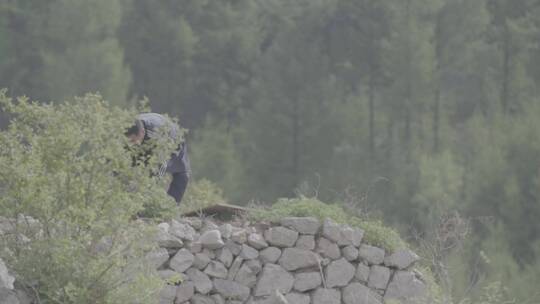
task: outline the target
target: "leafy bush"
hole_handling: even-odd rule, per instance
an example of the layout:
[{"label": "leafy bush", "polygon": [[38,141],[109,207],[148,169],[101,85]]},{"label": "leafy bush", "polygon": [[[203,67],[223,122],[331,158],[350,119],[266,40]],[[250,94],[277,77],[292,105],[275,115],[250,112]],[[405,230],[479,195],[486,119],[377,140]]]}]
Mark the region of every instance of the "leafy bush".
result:
[{"label": "leafy bush", "polygon": [[160,209],[167,204],[175,205],[151,175],[149,170],[157,164],[157,157],[150,160],[150,166],[132,167],[131,155],[126,150],[125,128],[132,124],[136,111],[109,106],[99,95],[90,95],[63,103],[39,104],[20,97],[17,102],[6,97],[4,90],[0,95],[0,104],[12,118],[7,130],[0,133],[0,216],[10,219],[23,219],[11,222],[10,233],[0,234],[0,255],[17,275],[20,282],[33,290],[42,303],[151,303],[162,283],[153,270],[144,263],[145,252],[150,248],[151,231],[133,217],[144,210],[144,206]]},{"label": "leafy bush", "polygon": [[513,304],[517,302],[508,296],[508,289],[503,283],[499,281],[495,281],[490,283],[483,288],[484,292],[480,300],[479,304]]},{"label": "leafy bush", "polygon": [[458,304],[501,304],[532,303],[537,303],[537,299],[533,296],[526,301],[517,301],[509,296],[509,291],[507,287],[503,283],[499,281],[492,281],[482,288],[480,296],[478,300],[473,300],[466,298]]},{"label": "leafy bush", "polygon": [[190,183],[183,198],[182,202],[180,206],[180,210],[182,213],[196,211],[216,203],[224,203],[223,191],[216,185],[210,181],[206,179],[201,179]]},{"label": "leafy bush", "polygon": [[341,207],[337,205],[324,203],[314,198],[302,197],[290,199],[284,198],[280,199],[268,209],[254,209],[249,216],[254,220],[261,220],[278,221],[282,218],[288,216],[310,216],[322,219],[329,218],[338,223],[347,224],[365,229],[365,241],[373,245],[382,247],[391,250],[407,247],[406,243],[402,240],[397,232],[383,225],[380,221],[366,220],[350,215]]},{"label": "leafy bush", "polygon": [[449,292],[445,292],[439,283],[438,283],[436,278],[429,265],[423,265],[426,263],[421,263],[416,265],[415,264],[415,269],[419,271],[422,275],[423,280],[427,284],[428,288],[427,292],[429,301],[427,303],[436,304],[448,304],[452,303],[451,296]]}]

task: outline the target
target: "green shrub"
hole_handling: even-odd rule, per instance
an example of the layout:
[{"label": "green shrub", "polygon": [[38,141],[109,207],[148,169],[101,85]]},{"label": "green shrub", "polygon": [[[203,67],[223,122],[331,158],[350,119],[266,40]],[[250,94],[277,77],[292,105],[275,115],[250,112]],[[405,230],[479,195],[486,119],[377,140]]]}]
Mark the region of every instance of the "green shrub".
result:
[{"label": "green shrub", "polygon": [[206,179],[201,179],[196,181],[190,182],[187,189],[180,206],[180,211],[183,213],[197,211],[201,209],[217,203],[224,203],[225,201],[222,190],[216,185],[210,181]]},{"label": "green shrub", "polygon": [[499,281],[493,281],[488,283],[482,287],[480,292],[479,299],[473,300],[466,298],[458,304],[512,304],[521,303],[525,304],[530,303],[538,303],[534,295],[523,295],[529,299],[522,301],[517,301],[509,296],[509,290],[507,286]]},{"label": "green shrub", "polygon": [[437,282],[437,280],[431,269],[428,265],[422,265],[422,262],[419,266],[418,263],[415,267],[418,271],[422,273],[422,277],[428,287],[427,293],[430,297],[429,303],[436,304],[443,304],[452,303],[450,295],[443,290],[441,286]]},{"label": "green shrub", "polygon": [[[483,293],[480,299],[479,304],[513,304],[517,302],[508,295],[509,291],[507,287],[502,282],[498,281],[493,281],[483,288]],[[529,300],[534,300],[533,298]]]},{"label": "green shrub", "polygon": [[292,199],[284,198],[280,199],[268,209],[254,209],[249,216],[254,220],[259,220],[278,221],[282,218],[288,216],[311,216],[323,220],[328,217],[338,223],[347,224],[365,229],[365,241],[370,244],[392,250],[407,247],[406,243],[400,238],[399,234],[392,229],[384,226],[380,221],[361,219],[347,213],[341,206],[333,204],[326,204],[314,198],[301,197]]},{"label": "green shrub", "polygon": [[[151,233],[140,221],[133,221],[134,216],[144,211],[144,207],[159,209],[168,204],[175,206],[173,202],[151,176],[150,168],[157,167],[157,157],[150,160],[150,166],[132,167],[131,155],[126,152],[125,128],[131,125],[136,112],[110,106],[98,95],[87,95],[72,102],[39,104],[20,97],[17,102],[5,97],[5,91],[0,93],[0,104],[12,118],[7,130],[0,133],[0,216],[12,219],[19,218],[23,220],[14,221],[9,233],[0,238],[0,255],[17,275],[18,281],[36,291],[41,303],[151,303],[162,282],[146,264],[143,257],[150,247]],[[38,222],[31,225],[21,215],[30,216]]]}]

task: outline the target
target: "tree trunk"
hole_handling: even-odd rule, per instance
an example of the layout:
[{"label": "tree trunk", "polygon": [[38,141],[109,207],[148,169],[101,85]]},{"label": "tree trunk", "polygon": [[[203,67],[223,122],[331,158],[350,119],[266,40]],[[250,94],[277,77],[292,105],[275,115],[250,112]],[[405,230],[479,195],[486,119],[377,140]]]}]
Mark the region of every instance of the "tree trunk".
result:
[{"label": "tree trunk", "polygon": [[411,133],[411,118],[412,120],[410,106],[411,105],[407,104],[405,110],[404,117],[405,115],[405,146],[407,154],[408,156],[410,153]]},{"label": "tree trunk", "polygon": [[508,110],[508,102],[510,71],[510,34],[507,23],[505,21],[504,25],[503,50],[503,65],[501,91],[501,102],[502,110],[503,114],[506,114]]},{"label": "tree trunk", "polygon": [[369,141],[370,157],[372,162],[374,160],[375,150],[375,142],[374,135],[375,137],[374,123],[375,119],[374,102],[374,87],[375,83],[374,79],[375,77],[374,73],[374,69],[371,65],[370,71],[370,75],[368,91],[369,99]]},{"label": "tree trunk", "polygon": [[445,45],[443,36],[442,32],[443,24],[443,13],[441,12],[437,15],[437,19],[435,33],[435,50],[436,54],[435,58],[433,75],[435,88],[434,96],[433,113],[433,153],[438,153],[440,149],[439,150],[439,145],[440,137],[439,139],[440,119],[440,109],[441,87],[441,65],[444,61],[443,57]]},{"label": "tree trunk", "polygon": [[[411,73],[412,69],[412,62],[413,54],[411,45],[410,40],[406,40],[406,57],[408,61],[407,64],[408,75],[407,79],[405,97],[405,109],[404,113],[405,123],[405,149],[406,155],[407,160],[410,160],[411,127],[412,105],[413,107],[412,94],[412,87],[411,78],[413,74]],[[407,0],[406,7],[407,29],[407,34],[410,35],[410,31],[411,27],[410,22],[411,17],[410,10],[410,0]]]},{"label": "tree trunk", "polygon": [[292,132],[292,145],[293,143],[292,152],[292,174],[294,187],[298,184],[299,180],[299,134],[300,130],[299,119],[299,107],[298,102],[299,104],[298,98],[293,99]]},{"label": "tree trunk", "polygon": [[392,156],[393,152],[393,132],[394,122],[392,117],[391,116],[389,120],[388,118],[387,133],[387,139],[388,141],[386,155],[387,162],[389,162]]},{"label": "tree trunk", "polygon": [[436,85],[434,102],[433,113],[433,152],[438,154],[439,150],[439,139],[440,117],[440,86],[438,82]]}]

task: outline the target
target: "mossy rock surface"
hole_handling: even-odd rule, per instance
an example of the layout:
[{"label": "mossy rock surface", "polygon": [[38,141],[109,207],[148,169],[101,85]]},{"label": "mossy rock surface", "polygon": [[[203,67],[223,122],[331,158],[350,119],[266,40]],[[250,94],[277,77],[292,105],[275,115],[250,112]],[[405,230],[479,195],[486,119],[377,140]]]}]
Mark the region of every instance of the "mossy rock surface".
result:
[{"label": "mossy rock surface", "polygon": [[383,248],[390,251],[393,251],[400,248],[407,248],[408,246],[406,242],[402,240],[398,233],[394,230],[383,225],[381,221],[364,219],[348,214],[341,206],[334,204],[326,204],[314,198],[299,197],[301,198],[288,199],[284,198],[279,200],[269,208],[265,209],[255,209],[250,212],[250,218],[255,221],[265,221],[278,222],[284,217],[292,216],[301,217],[314,217],[323,220],[327,217],[338,223],[362,228],[365,232],[364,239],[366,243]]}]

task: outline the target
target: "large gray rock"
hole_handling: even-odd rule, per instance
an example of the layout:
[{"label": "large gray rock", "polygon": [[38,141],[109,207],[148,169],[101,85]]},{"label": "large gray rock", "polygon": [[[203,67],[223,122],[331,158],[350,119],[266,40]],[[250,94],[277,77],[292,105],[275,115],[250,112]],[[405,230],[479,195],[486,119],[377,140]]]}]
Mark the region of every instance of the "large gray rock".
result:
[{"label": "large gray rock", "polygon": [[217,258],[216,254],[218,250],[213,250],[206,248],[205,247],[202,251],[202,253],[204,253],[208,255],[211,260],[215,260]]},{"label": "large gray rock", "polygon": [[195,242],[187,242],[184,247],[185,248],[189,250],[192,254],[194,254],[202,252],[203,248],[201,243],[197,241],[193,241]]},{"label": "large gray rock", "polygon": [[259,252],[255,249],[245,244],[242,245],[242,250],[240,254],[241,257],[247,260],[255,259],[258,258],[259,254]]},{"label": "large gray rock", "polygon": [[358,256],[359,252],[357,248],[356,250],[356,247],[350,245],[348,246],[347,246],[342,249],[342,256],[350,262],[352,262],[358,259]]},{"label": "large gray rock", "polygon": [[281,220],[281,225],[292,229],[302,234],[313,235],[317,233],[321,225],[319,220],[315,218],[311,217],[286,217]]},{"label": "large gray rock", "polygon": [[355,282],[356,283],[352,283],[343,289],[342,294],[344,304],[381,304],[381,296],[373,292],[367,287],[359,283]]},{"label": "large gray rock", "polygon": [[359,257],[364,260],[368,262],[370,264],[382,264],[384,260],[385,252],[383,249],[376,247],[364,244],[360,246],[359,251]]},{"label": "large gray rock", "polygon": [[295,245],[296,248],[308,250],[314,250],[315,248],[315,237],[312,235],[300,235]]},{"label": "large gray rock", "polygon": [[343,258],[332,262],[327,266],[325,274],[326,278],[326,284],[328,288],[338,287],[342,287],[347,286],[354,276],[356,268],[353,265]]},{"label": "large gray rock", "polygon": [[394,275],[390,283],[387,288],[384,298],[385,301],[390,300],[397,300],[408,303],[414,303],[414,299],[420,299],[426,296],[426,285],[416,277],[414,273],[409,271],[397,271]]},{"label": "large gray rock", "polygon": [[352,228],[346,225],[341,225],[336,223],[329,219],[325,219],[323,223],[322,234],[324,237],[336,243],[340,246],[351,245],[360,246],[364,233],[363,229],[357,228]]},{"label": "large gray rock", "polygon": [[1,258],[0,261],[0,289],[3,288],[8,289],[12,289],[14,288],[13,284],[15,280],[15,278],[9,274],[8,270],[5,264]]},{"label": "large gray rock", "polygon": [[192,266],[200,270],[204,269],[210,262],[211,260],[207,253],[205,252],[203,253],[196,253],[195,256],[194,261]]},{"label": "large gray rock", "polygon": [[169,224],[165,223],[158,224],[158,228],[156,236],[156,240],[158,244],[158,246],[165,248],[181,248],[183,245],[183,241],[169,233],[169,228],[170,228]]},{"label": "large gray rock", "polygon": [[295,278],[294,289],[300,292],[306,292],[306,291],[315,289],[321,286],[322,281],[321,276],[319,272],[309,272],[305,273],[296,273]]},{"label": "large gray rock", "polygon": [[274,227],[265,231],[265,238],[267,242],[273,246],[280,247],[293,247],[296,242],[298,238],[298,232],[282,227]]},{"label": "large gray rock", "polygon": [[224,225],[219,226],[219,229],[223,238],[228,239],[232,236],[233,227],[231,224],[227,223],[223,224]]},{"label": "large gray rock", "polygon": [[355,275],[355,278],[361,282],[367,283],[367,282],[369,278],[370,271],[370,267],[364,264],[360,263],[357,268]]},{"label": "large gray rock", "polygon": [[0,288],[0,304],[21,304],[21,302],[18,297],[16,292],[13,290],[4,288]]},{"label": "large gray rock", "polygon": [[[247,304],[267,304],[267,301],[270,300],[270,297],[260,298],[256,298],[250,297],[246,303]],[[228,302],[227,304],[229,304]]]},{"label": "large gray rock", "polygon": [[338,224],[329,219],[325,219],[323,223],[322,230],[322,235],[326,238],[336,243],[341,246],[344,245],[352,245],[351,241],[346,239],[344,232],[347,227]]},{"label": "large gray rock", "polygon": [[198,295],[194,295],[190,302],[193,304],[216,304],[213,297],[209,296]]},{"label": "large gray rock", "polygon": [[277,290],[284,294],[290,293],[294,283],[294,276],[278,265],[272,264],[266,264],[263,269],[262,273],[256,286],[254,292],[254,296],[265,296],[270,295],[272,291]]},{"label": "large gray rock", "polygon": [[225,304],[225,300],[222,296],[218,294],[215,294],[211,296],[213,299],[215,303],[216,304]]},{"label": "large gray rock", "polygon": [[221,237],[221,234],[219,230],[209,230],[205,232],[200,236],[199,241],[202,245],[204,248],[213,249],[218,249],[224,247],[225,243],[223,241]]},{"label": "large gray rock", "polygon": [[310,296],[305,294],[297,293],[290,293],[286,295],[286,298],[289,303],[290,304],[310,304]]},{"label": "large gray rock", "polygon": [[260,258],[263,263],[276,263],[280,257],[282,253],[280,248],[274,247],[269,247],[259,252],[261,253],[260,254]]},{"label": "large gray rock", "polygon": [[231,240],[239,244],[243,244],[247,242],[247,237],[248,233],[245,229],[241,228],[233,227],[233,230],[231,236]]},{"label": "large gray rock", "polygon": [[193,282],[195,290],[199,293],[204,294],[206,294],[210,292],[213,288],[213,284],[208,275],[199,270],[194,268],[190,268],[186,273],[189,279]]},{"label": "large gray rock", "polygon": [[351,242],[355,247],[359,247],[360,246],[364,236],[364,230],[361,230],[363,229],[356,227],[351,228],[352,231],[348,232],[345,233],[345,238],[351,241]]},{"label": "large gray rock", "polygon": [[340,291],[336,289],[332,289],[318,288],[313,294],[312,299],[312,303],[315,304],[341,304],[341,293]]},{"label": "large gray rock", "polygon": [[341,257],[341,253],[339,248],[337,244],[325,238],[321,237],[318,241],[317,247],[316,251],[322,255],[324,257],[334,260],[338,259]]},{"label": "large gray rock", "polygon": [[197,235],[197,233],[194,228],[192,228],[189,224],[181,223],[175,220],[172,220],[170,225],[169,232],[170,234],[183,240],[190,241],[194,241]]},{"label": "large gray rock", "polygon": [[233,261],[233,255],[229,249],[225,247],[218,251],[217,255],[217,259],[223,263],[226,267],[230,267]]},{"label": "large gray rock", "polygon": [[249,288],[238,283],[233,281],[219,279],[215,279],[213,283],[214,283],[214,288],[216,292],[220,294],[225,298],[231,300],[239,300],[243,301],[247,300],[250,294],[250,290]]},{"label": "large gray rock", "polygon": [[177,286],[167,285],[165,285],[162,289],[159,295],[159,303],[162,304],[173,304],[175,299],[176,295]]},{"label": "large gray rock", "polygon": [[391,267],[395,267],[402,270],[408,268],[420,259],[419,256],[409,249],[401,249],[388,256],[384,260],[384,265]]},{"label": "large gray rock", "polygon": [[181,284],[177,287],[176,292],[176,298],[175,303],[183,303],[189,300],[193,297],[194,293],[194,283],[189,281]]},{"label": "large gray rock", "polygon": [[227,278],[229,280],[234,280],[242,264],[244,259],[240,256],[238,256],[233,262],[229,270]]},{"label": "large gray rock", "polygon": [[[28,294],[23,291],[19,290],[14,290],[15,293],[18,301],[18,303],[13,303],[16,304],[33,304],[36,302],[33,297],[29,296]],[[7,304],[12,304],[8,302]],[[2,298],[0,295],[0,299]],[[3,302],[2,304],[4,304]]]},{"label": "large gray rock", "polygon": [[242,249],[242,248],[241,244],[235,242],[231,240],[228,240],[225,245],[225,247],[229,249],[234,256],[235,256],[239,255]]},{"label": "large gray rock", "polygon": [[261,234],[253,233],[249,235],[247,239],[247,243],[252,247],[259,250],[262,249],[266,248],[268,247],[268,243],[265,240]]},{"label": "large gray rock", "polygon": [[[152,268],[157,269],[164,265],[169,259],[169,255],[167,249],[163,248],[157,248],[147,253],[145,257],[146,260]],[[1,278],[2,274],[1,276],[2,271],[1,262],[0,263],[0,285],[2,280]]]},{"label": "large gray rock", "polygon": [[373,265],[371,268],[369,277],[368,282],[368,287],[376,289],[380,289],[382,290],[386,289],[391,273],[389,268],[383,266]]},{"label": "large gray rock", "polygon": [[285,248],[279,260],[279,264],[285,269],[289,271],[293,271],[295,270],[317,266],[319,265],[319,258],[314,252],[306,250],[295,248]]},{"label": "large gray rock", "polygon": [[258,260],[249,260],[244,263],[257,274],[261,271],[262,271],[262,263]]},{"label": "large gray rock", "polygon": [[[266,304],[289,304],[289,303],[285,296],[282,294],[277,290],[275,290],[265,303]],[[293,304],[292,302],[291,304]],[[295,302],[294,304],[296,304]]]},{"label": "large gray rock", "polygon": [[180,249],[176,254],[169,262],[169,267],[174,270],[178,272],[183,272],[192,266],[195,258],[188,250],[184,249]]},{"label": "large gray rock", "polygon": [[257,281],[257,273],[256,269],[252,269],[247,263],[244,263],[244,264],[239,270],[234,279],[237,282],[245,286],[250,287],[254,287]]},{"label": "large gray rock", "polygon": [[204,273],[205,273],[210,276],[216,278],[226,279],[228,274],[228,270],[227,269],[221,262],[215,261],[211,261],[208,265],[204,271]]}]

